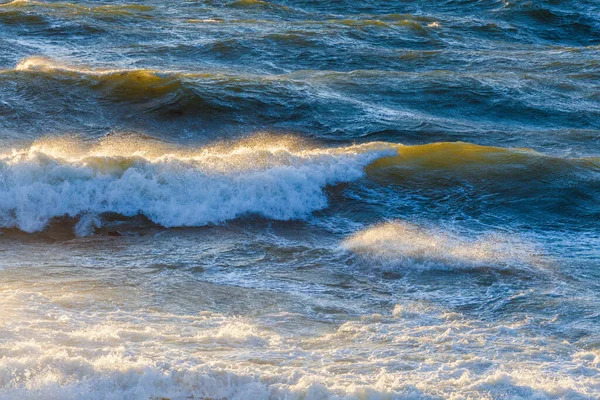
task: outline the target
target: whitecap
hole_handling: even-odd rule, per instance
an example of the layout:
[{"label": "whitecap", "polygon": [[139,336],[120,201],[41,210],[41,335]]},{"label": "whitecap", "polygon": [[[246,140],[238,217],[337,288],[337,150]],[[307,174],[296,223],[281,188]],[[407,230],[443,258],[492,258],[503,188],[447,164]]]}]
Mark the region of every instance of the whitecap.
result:
[{"label": "whitecap", "polygon": [[343,249],[357,254],[369,262],[392,268],[443,269],[472,269],[483,268],[506,269],[535,266],[540,264],[535,255],[539,252],[534,245],[517,237],[494,233],[481,234],[474,237],[459,234],[448,229],[424,227],[402,221],[391,221],[372,226],[358,232],[345,240],[342,245]]}]

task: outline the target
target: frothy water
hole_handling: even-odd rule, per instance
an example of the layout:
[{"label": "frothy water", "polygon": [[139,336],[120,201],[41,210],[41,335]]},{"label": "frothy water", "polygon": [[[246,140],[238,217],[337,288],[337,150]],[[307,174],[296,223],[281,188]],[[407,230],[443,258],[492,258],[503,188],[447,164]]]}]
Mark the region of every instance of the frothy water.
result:
[{"label": "frothy water", "polygon": [[[598,383],[594,377],[599,367],[597,350],[582,350],[563,341],[547,340],[531,332],[534,321],[529,319],[493,324],[474,320],[444,308],[423,302],[407,301],[398,304],[383,314],[367,314],[356,320],[324,328],[285,329],[299,316],[289,313],[268,313],[255,319],[205,312],[195,315],[183,315],[149,309],[135,310],[129,304],[116,311],[110,304],[136,294],[116,288],[103,287],[95,290],[92,304],[87,296],[63,292],[35,292],[5,288],[2,304],[11,308],[11,314],[3,316],[3,334],[12,344],[3,346],[2,370],[10,371],[3,376],[4,398],[36,398],[40,395],[59,398],[187,398],[302,398],[317,399],[325,397],[362,398],[442,398],[451,393],[464,397],[494,398],[508,395],[515,398],[593,397]],[[9,327],[26,313],[32,335],[25,339],[13,334]],[[579,372],[565,376],[564,369]]]},{"label": "frothy water", "polygon": [[0,5],[0,399],[491,399],[595,399],[600,397],[600,95],[600,10],[597,0],[544,1],[449,0],[430,2],[272,0],[160,2],[13,0]]},{"label": "frothy water", "polygon": [[458,234],[440,229],[429,229],[398,221],[394,221],[377,225],[356,233],[343,242],[343,248],[356,253],[368,259],[370,263],[379,263],[385,267],[434,269],[439,268],[490,268],[509,269],[535,265],[535,247],[514,237],[496,234],[497,235],[484,234],[474,238],[462,237]]}]

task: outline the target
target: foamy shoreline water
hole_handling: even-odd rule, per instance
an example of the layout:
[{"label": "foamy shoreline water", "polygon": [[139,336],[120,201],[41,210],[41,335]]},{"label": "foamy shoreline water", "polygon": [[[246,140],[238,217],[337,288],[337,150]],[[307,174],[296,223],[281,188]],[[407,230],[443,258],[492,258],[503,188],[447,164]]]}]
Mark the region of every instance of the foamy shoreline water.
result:
[{"label": "foamy shoreline water", "polygon": [[[365,315],[342,324],[308,325],[299,331],[292,328],[300,314],[265,312],[259,317],[232,317],[207,311],[193,314],[136,308],[144,288],[121,289],[96,283],[92,299],[86,292],[89,284],[83,280],[68,292],[51,290],[51,285],[33,292],[4,286],[2,304],[12,311],[2,317],[3,351],[3,398],[47,396],[65,398],[188,398],[315,398],[332,397],[355,398],[436,398],[448,396],[490,398],[507,395],[523,398],[537,397],[542,398],[593,396],[598,385],[593,375],[598,369],[598,353],[559,341],[547,341],[529,331],[536,322],[528,318],[512,321],[484,323],[426,302],[405,301],[383,314]],[[10,330],[26,313],[31,334],[22,338]],[[559,367],[588,372],[567,377],[555,369]],[[401,369],[392,366],[403,359]]]}]

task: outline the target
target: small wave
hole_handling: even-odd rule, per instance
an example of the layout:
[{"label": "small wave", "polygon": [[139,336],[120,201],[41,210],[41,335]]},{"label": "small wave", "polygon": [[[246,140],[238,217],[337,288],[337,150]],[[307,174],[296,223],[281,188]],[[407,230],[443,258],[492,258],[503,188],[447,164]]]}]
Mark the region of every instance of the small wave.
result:
[{"label": "small wave", "polygon": [[94,146],[76,140],[50,139],[40,141],[25,149],[0,155],[0,227],[33,232],[45,229],[53,218],[66,216],[80,219],[75,232],[82,234],[91,232],[98,224],[97,214],[116,213],[127,217],[142,215],[163,227],[196,226],[219,223],[247,214],[257,214],[271,219],[284,220],[303,218],[312,212],[326,207],[328,202],[324,192],[326,186],[357,179],[364,175],[364,167],[374,160],[395,152],[395,144],[375,143],[338,148],[312,148],[304,146],[296,139],[260,135],[247,140],[192,150],[181,149],[136,137],[111,136]]},{"label": "small wave", "polygon": [[380,20],[372,19],[344,19],[342,20],[328,20],[327,22],[331,24],[338,24],[353,27],[368,27],[370,26],[387,28],[390,26],[384,22]]},{"label": "small wave", "polygon": [[[43,73],[53,75],[58,75],[90,78],[95,77],[105,82],[111,82],[124,84],[128,81],[136,84],[138,88],[154,86],[158,83],[165,83],[171,79],[186,75],[172,71],[159,71],[139,69],[94,69],[83,67],[72,66],[43,56],[33,56],[20,61],[15,68],[16,72]],[[195,74],[201,77],[202,74]]]},{"label": "small wave", "polygon": [[190,23],[222,23],[225,21],[222,19],[211,18],[208,18],[204,19],[186,19],[185,22]]},{"label": "small wave", "polygon": [[[144,103],[149,111],[176,105],[182,109],[205,110],[217,111],[229,107],[228,96],[216,96],[213,89],[208,94],[203,91],[205,85],[215,85],[225,92],[230,88],[237,93],[243,88],[248,86],[257,87],[263,90],[278,90],[281,82],[290,80],[283,76],[237,75],[214,72],[207,73],[144,69],[113,69],[91,68],[84,65],[73,65],[42,56],[31,56],[18,63],[14,70],[4,70],[0,73],[15,80],[15,74],[29,84],[33,78],[41,78],[43,82],[42,87],[52,85],[71,92],[76,88],[97,92],[99,97],[116,102]],[[286,90],[284,86],[280,90]]]},{"label": "small wave", "polygon": [[132,18],[144,20],[155,18],[152,12],[155,7],[131,4],[88,6],[78,4],[59,2],[48,3],[24,0],[16,0],[8,3],[0,4],[0,22],[11,25],[39,26],[49,29],[59,29],[62,25],[62,21],[69,21],[76,23],[64,27],[64,33],[77,34],[78,30],[75,27],[91,33],[106,32],[100,25],[91,23],[88,19],[98,21],[111,21]]},{"label": "small wave", "polygon": [[294,10],[289,7],[281,5],[275,3],[262,0],[237,0],[226,4],[226,6],[232,8],[244,9],[269,10],[274,10],[279,11],[290,12]]},{"label": "small wave", "polygon": [[427,228],[401,221],[393,221],[379,224],[358,232],[344,241],[342,247],[347,250],[360,255],[369,261],[393,268],[442,269],[478,269],[482,268],[511,269],[517,266],[534,266],[538,264],[535,256],[536,252],[534,247],[520,240],[504,235],[485,234],[473,239],[447,230]]},{"label": "small wave", "polygon": [[219,74],[187,74],[175,71],[159,71],[143,69],[93,69],[82,66],[74,66],[45,57],[34,56],[25,59],[18,63],[13,71],[9,70],[3,73],[24,74],[24,78],[28,79],[34,76],[41,76],[44,80],[57,81],[60,86],[66,86],[71,90],[75,87],[81,87],[99,92],[101,96],[114,101],[147,103],[150,108],[175,102],[187,99],[194,99],[201,100],[194,96],[192,88],[188,87],[186,77],[192,76],[197,79],[210,77],[217,78]]},{"label": "small wave", "polygon": [[43,2],[31,0],[14,0],[0,5],[0,8],[9,9],[35,9],[61,11],[67,11],[72,14],[103,14],[119,16],[128,15],[134,12],[147,12],[152,11],[156,8],[151,6],[136,4],[104,5],[96,6],[87,6],[80,4],[65,2]]}]

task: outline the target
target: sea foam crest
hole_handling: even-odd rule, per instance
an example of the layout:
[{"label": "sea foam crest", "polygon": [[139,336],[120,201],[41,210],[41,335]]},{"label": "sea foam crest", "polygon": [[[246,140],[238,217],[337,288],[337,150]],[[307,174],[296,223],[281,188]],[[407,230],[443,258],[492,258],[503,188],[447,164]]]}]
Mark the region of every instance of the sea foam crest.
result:
[{"label": "sea foam crest", "polygon": [[363,167],[379,157],[394,154],[396,147],[388,144],[376,143],[339,148],[306,148],[293,140],[262,136],[250,140],[192,150],[183,150],[147,140],[110,138],[95,146],[87,146],[80,142],[61,139],[41,141],[26,149],[0,155],[0,227],[20,229],[27,232],[44,230],[54,217],[77,217],[85,223],[77,229],[81,235],[98,224],[97,215],[108,212],[129,216],[141,214],[164,227],[198,226],[230,220],[245,214],[255,214],[278,220],[298,219],[327,206],[327,199],[323,189],[328,185],[355,180],[364,174]]},{"label": "sea foam crest", "polygon": [[446,229],[425,227],[402,221],[389,221],[372,226],[356,233],[345,240],[342,245],[344,249],[357,254],[369,262],[386,267],[396,268],[431,269],[477,269],[481,268],[512,269],[516,266],[526,268],[540,265],[536,256],[539,252],[535,245],[515,237],[511,237],[501,234],[485,234],[472,238]]}]

